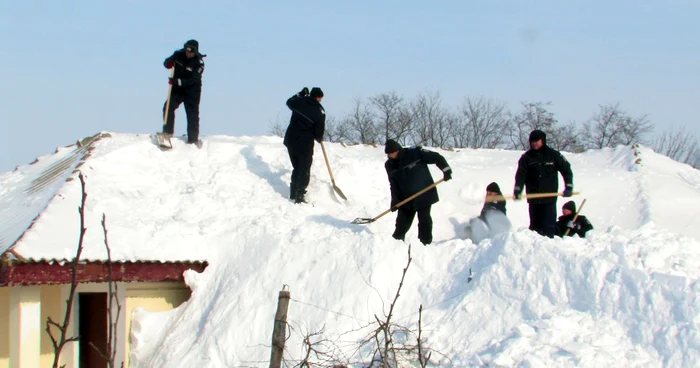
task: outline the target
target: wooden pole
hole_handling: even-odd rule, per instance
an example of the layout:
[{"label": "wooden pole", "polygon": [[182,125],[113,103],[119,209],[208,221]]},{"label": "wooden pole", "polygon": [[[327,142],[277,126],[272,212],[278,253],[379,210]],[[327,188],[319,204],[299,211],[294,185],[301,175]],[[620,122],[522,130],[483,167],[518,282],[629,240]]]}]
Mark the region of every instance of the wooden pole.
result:
[{"label": "wooden pole", "polygon": [[286,328],[287,314],[290,297],[290,293],[287,285],[284,285],[282,290],[279,293],[277,310],[275,316],[274,326],[273,330],[271,355],[269,367],[272,368],[281,368],[285,342],[286,338]]}]

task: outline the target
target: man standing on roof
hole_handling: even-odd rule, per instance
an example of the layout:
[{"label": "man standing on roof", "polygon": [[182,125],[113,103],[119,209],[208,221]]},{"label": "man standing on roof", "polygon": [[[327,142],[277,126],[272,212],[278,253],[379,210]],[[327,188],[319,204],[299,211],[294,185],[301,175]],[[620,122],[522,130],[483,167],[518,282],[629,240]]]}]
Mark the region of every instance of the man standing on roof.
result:
[{"label": "man standing on roof", "polygon": [[[434,164],[443,171],[443,180],[448,181],[452,178],[452,170],[443,156],[436,152],[426,150],[420,147],[403,148],[396,140],[388,139],[384,148],[387,158],[385,166],[390,185],[392,211],[397,210],[394,206],[414,194],[434,183],[427,164]],[[416,214],[418,218],[418,239],[425,245],[432,243],[432,219],[430,214],[431,206],[439,201],[438,193],[436,188],[432,188],[409,202],[399,207],[393,237],[398,240],[404,240]]]},{"label": "man standing on roof", "polygon": [[[570,164],[560,152],[549,147],[546,143],[546,134],[540,130],[535,130],[530,133],[529,140],[531,148],[522,155],[518,163],[518,168],[515,176],[514,199],[519,200],[524,186],[528,194],[541,193],[558,193],[558,177],[557,173],[561,173],[565,183],[564,197],[570,197],[573,192],[573,175]],[[528,199],[529,207],[530,224],[529,229],[535,231],[541,235],[551,237],[556,234],[556,225],[557,215],[556,206],[557,196],[546,198]]]},{"label": "man standing on roof", "polygon": [[176,51],[164,61],[164,66],[168,69],[175,68],[173,77],[169,78],[169,84],[172,86],[169,106],[167,100],[162,111],[165,115],[167,106],[168,107],[166,124],[164,125],[163,133],[173,136],[174,130],[175,111],[183,102],[187,116],[187,135],[189,144],[199,144],[199,108],[201,92],[202,76],[204,69],[204,64],[203,59],[206,55],[200,54],[198,41],[192,39],[187,41],[182,49]]},{"label": "man standing on roof", "polygon": [[310,173],[313,157],[314,141],[321,143],[325,129],[325,110],[321,104],[324,94],[320,87],[313,87],[310,92],[306,86],[302,90],[287,100],[286,104],[292,112],[289,125],[285,133],[284,144],[287,148],[293,169],[290,186],[290,199],[297,203],[306,203],[305,196],[310,179]]}]

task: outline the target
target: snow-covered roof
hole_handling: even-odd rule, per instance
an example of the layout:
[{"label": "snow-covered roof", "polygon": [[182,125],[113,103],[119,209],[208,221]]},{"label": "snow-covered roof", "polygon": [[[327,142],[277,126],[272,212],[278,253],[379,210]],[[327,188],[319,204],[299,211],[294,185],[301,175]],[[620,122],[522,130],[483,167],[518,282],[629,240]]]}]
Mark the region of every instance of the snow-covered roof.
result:
[{"label": "snow-covered roof", "polygon": [[88,157],[94,143],[103,137],[99,134],[85,139],[70,146],[58,148],[54,154],[41,158],[30,164],[2,176],[0,195],[0,254],[4,253],[30,228],[32,224],[46,207],[67,180],[72,180],[72,176],[78,167],[83,164],[84,160]]},{"label": "snow-covered roof", "polygon": [[[75,253],[79,232],[80,183],[75,178],[78,165],[85,178],[87,191],[85,248],[82,255],[89,260],[103,260],[106,254],[101,219],[104,213],[113,259],[123,261],[174,261],[207,260],[209,249],[227,243],[234,247],[237,229],[252,221],[283,221],[276,218],[296,209],[287,202],[290,168],[286,150],[277,137],[207,137],[203,149],[185,145],[177,139],[173,151],[162,151],[154,145],[149,135],[103,133],[92,138],[87,144],[70,146],[0,176],[0,239],[4,252],[10,245],[17,254],[30,259],[71,259]],[[688,223],[700,207],[700,172],[641,147],[636,149],[638,155],[644,151],[643,165],[653,166],[643,174],[637,170],[635,148],[621,147],[567,155],[574,168],[576,189],[589,199],[585,213],[599,227],[612,225],[632,229],[651,222],[689,236],[700,237],[700,227]],[[323,159],[315,160],[309,197],[314,201],[331,201],[333,210],[317,211],[317,221],[349,221],[356,217],[371,217],[382,212],[389,203],[383,163],[385,156],[380,148],[326,143],[337,183],[350,198],[347,202],[338,199],[332,193]],[[455,180],[439,189],[444,202],[435,211],[435,221],[449,221],[448,215],[463,221],[478,210],[485,185],[496,180],[508,194],[520,152],[497,150],[460,150],[454,152],[442,151],[454,169]],[[510,212],[516,225],[527,225],[526,213]],[[456,234],[436,226],[436,239],[452,238]],[[668,209],[680,214],[676,219],[661,214]]]},{"label": "snow-covered roof", "polygon": [[[288,200],[291,166],[280,137],[205,137],[201,150],[176,139],[172,151],[160,151],[148,135],[113,134],[92,144],[93,149],[80,168],[87,186],[85,259],[104,260],[104,236],[100,222],[105,213],[112,258],[118,261],[209,261],[205,272],[185,272],[185,280],[193,291],[190,301],[168,314],[135,313],[132,332],[133,362],[145,366],[257,366],[269,358],[269,339],[279,288],[288,283],[292,296],[288,318],[291,327],[285,357],[294,358],[303,347],[303,333],[324,330],[324,338],[341,340],[341,355],[358,362],[363,358],[352,342],[362,340],[375,316],[382,316],[393,297],[406,261],[406,243],[411,243],[413,257],[395,313],[397,322],[415,328],[417,308],[422,304],[426,343],[442,353],[433,355],[440,366],[521,365],[574,366],[693,366],[700,358],[699,341],[697,283],[700,276],[700,172],[641,147],[621,147],[565,155],[573,166],[577,203],[588,199],[583,212],[596,228],[585,238],[547,239],[528,231],[527,203],[508,201],[508,216],[514,226],[511,232],[477,244],[463,238],[464,225],[481,210],[486,186],[495,180],[506,195],[511,192],[516,165],[521,152],[498,150],[439,150],[454,170],[453,180],[439,185],[440,202],[432,207],[434,243],[427,247],[417,244],[415,224],[402,243],[391,238],[396,214],[390,214],[369,225],[352,225],[354,217],[375,217],[391,205],[382,147],[325,145],[336,182],[348,198],[346,202],[334,195],[320,148],[316,148],[308,195],[309,205],[294,205]],[[12,250],[29,259],[70,259],[76,251],[79,229],[80,182],[63,181],[41,198],[48,204],[25,206],[28,186],[42,172],[32,167],[50,164],[70,155],[76,147],[61,150],[13,172],[0,175],[0,204],[10,203],[35,221],[19,226],[7,211],[0,218],[3,240],[23,234]],[[440,178],[440,170],[431,166],[433,178]]]}]

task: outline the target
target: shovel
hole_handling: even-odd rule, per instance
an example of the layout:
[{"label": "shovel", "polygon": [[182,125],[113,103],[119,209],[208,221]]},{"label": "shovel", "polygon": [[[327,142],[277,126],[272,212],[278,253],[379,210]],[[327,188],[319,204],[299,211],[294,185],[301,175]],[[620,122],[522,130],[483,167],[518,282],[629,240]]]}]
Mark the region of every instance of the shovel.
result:
[{"label": "shovel", "polygon": [[[586,202],[586,199],[584,199],[578,209],[572,221],[574,224],[577,219],[578,218],[581,211]],[[566,232],[565,232],[564,236],[568,236],[571,230],[571,228],[567,228]]]},{"label": "shovel", "polygon": [[[170,139],[172,134],[163,133],[159,132],[156,135],[158,144],[161,148],[168,149],[173,149],[172,143]],[[169,86],[167,102],[166,103],[164,118],[163,123],[163,129],[167,124],[168,118],[172,92],[172,83]],[[170,78],[173,78],[175,73],[175,66],[173,66],[171,71]]]},{"label": "shovel", "polygon": [[403,205],[407,203],[426,192],[444,181],[444,179],[441,179],[436,182],[430,185],[395,205],[389,209],[386,210],[377,216],[373,218],[357,218],[351,222],[354,224],[366,224],[374,222],[378,219],[390,212],[394,209],[397,209]]},{"label": "shovel", "polygon": [[[563,193],[553,192],[555,193],[540,193],[526,194],[519,197],[522,199],[527,199],[548,198],[560,196],[563,196]],[[508,197],[501,195],[494,196],[488,196],[485,198],[485,202],[492,202],[510,200],[515,198],[511,197]],[[579,195],[581,192],[572,192],[572,195]]]},{"label": "shovel", "polygon": [[343,200],[347,200],[347,198],[341,190],[335,183],[333,174],[330,165],[323,141],[320,142],[325,161],[331,180],[333,189]]}]

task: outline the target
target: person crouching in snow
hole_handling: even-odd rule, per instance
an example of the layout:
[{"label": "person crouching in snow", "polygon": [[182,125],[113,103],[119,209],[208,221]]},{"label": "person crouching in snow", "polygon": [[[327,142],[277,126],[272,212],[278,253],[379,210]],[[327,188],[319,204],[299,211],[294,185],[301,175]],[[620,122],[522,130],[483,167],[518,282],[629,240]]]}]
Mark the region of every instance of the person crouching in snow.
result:
[{"label": "person crouching in snow", "polygon": [[[443,156],[438,153],[418,147],[404,148],[394,140],[390,139],[386,141],[385,150],[387,157],[385,168],[389,179],[391,195],[391,205],[392,211],[396,210],[395,205],[434,183],[427,164],[435,164],[443,173],[443,181],[450,181],[452,174],[452,170]],[[399,208],[396,220],[395,229],[392,237],[398,240],[404,240],[406,234],[410,228],[416,213],[418,218],[418,239],[425,245],[432,243],[432,219],[430,214],[431,206],[439,201],[438,190],[434,187]]]},{"label": "person crouching in snow", "polygon": [[557,228],[557,235],[561,237],[566,235],[567,230],[569,229],[568,236],[572,236],[576,234],[583,238],[588,231],[593,229],[593,226],[585,216],[579,215],[574,222],[574,218],[576,213],[576,205],[574,201],[569,201],[563,205],[562,210],[563,215],[559,217],[556,224]]},{"label": "person crouching in snow", "polygon": [[[502,200],[485,202],[483,207],[479,216],[471,219],[465,230],[466,237],[470,239],[476,244],[485,239],[506,231],[510,229],[510,222],[506,216],[506,205],[505,198]],[[487,186],[485,200],[494,196],[502,196],[502,193],[497,183],[493,182]]]}]

